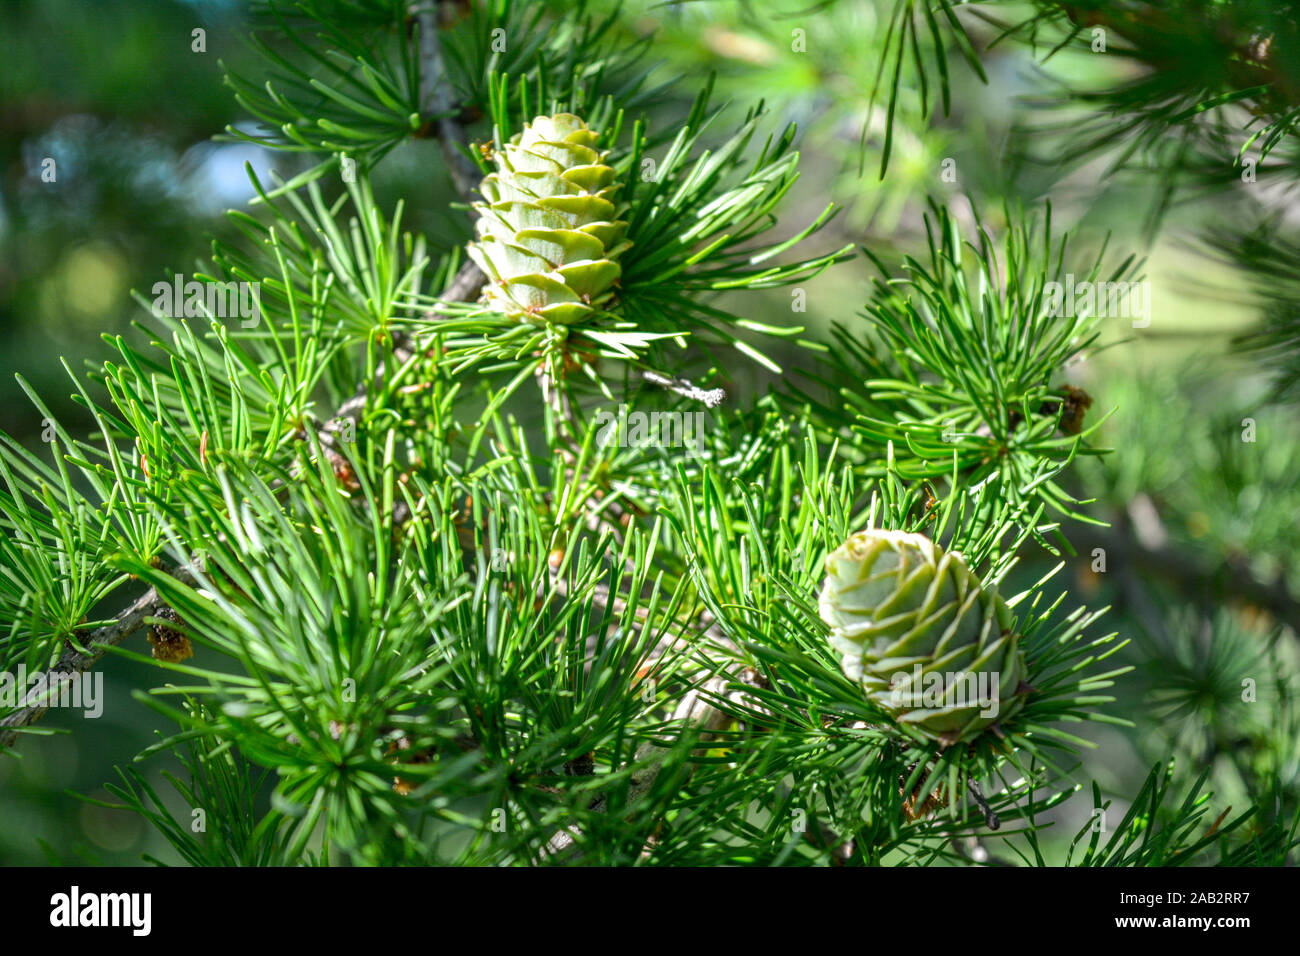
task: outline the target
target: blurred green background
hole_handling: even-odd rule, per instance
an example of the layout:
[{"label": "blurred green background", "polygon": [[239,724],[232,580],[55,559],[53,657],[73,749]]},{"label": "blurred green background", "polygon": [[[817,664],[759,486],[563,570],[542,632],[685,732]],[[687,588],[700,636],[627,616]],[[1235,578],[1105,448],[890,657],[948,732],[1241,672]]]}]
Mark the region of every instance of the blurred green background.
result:
[{"label": "blurred green background", "polygon": [[[1051,198],[1055,227],[1077,233],[1082,261],[1110,232],[1113,264],[1132,250],[1148,256],[1153,320],[1145,330],[1115,319],[1102,339],[1109,345],[1064,375],[1095,397],[1088,421],[1117,408],[1103,433],[1113,455],[1078,467],[1074,486],[1114,528],[1080,533],[1078,557],[1048,587],[1071,590],[1070,602],[1115,606],[1103,624],[1134,640],[1124,657],[1139,669],[1122,683],[1117,711],[1136,727],[1082,729],[1098,745],[1076,777],[1116,797],[1116,820],[1155,760],[1178,754],[1181,777],[1211,766],[1216,808],[1245,807],[1272,780],[1290,781],[1276,799],[1293,810],[1300,744],[1297,728],[1295,611],[1300,575],[1293,558],[1300,535],[1300,430],[1294,410],[1266,406],[1266,379],[1255,361],[1232,352],[1231,339],[1255,322],[1258,310],[1247,275],[1204,254],[1199,241],[1217,223],[1246,215],[1259,200],[1240,189],[1175,207],[1149,245],[1145,219],[1164,184],[1154,177],[1105,178],[1103,162],[1074,165],[1069,131],[1038,139],[1031,162],[1018,130],[1047,81],[1030,50],[1004,43],[984,55],[987,86],[955,59],[951,111],[922,119],[916,89],[905,89],[896,120],[893,158],[883,183],[877,175],[885,121],[870,102],[886,25],[882,0],[838,4],[709,2],[664,5],[640,0],[622,5],[618,29],[629,41],[657,30],[658,79],[674,81],[655,111],[669,122],[683,114],[710,70],[733,116],[762,97],[779,125],[799,124],[804,173],[787,206],[788,228],[801,227],[833,199],[842,212],[814,242],[819,252],[852,241],[889,261],[924,242],[922,215],[927,195],[969,219],[970,199],[996,228],[1004,201],[1034,207]],[[249,76],[262,68],[246,47],[244,4],[219,0],[5,0],[0,15],[0,428],[38,448],[42,423],[14,377],[26,378],[72,433],[89,430],[58,358],[73,368],[103,360],[101,335],[132,334],[129,323],[149,318],[130,296],[175,271],[190,273],[227,227],[222,213],[251,196],[244,164],[288,178],[307,162],[244,144],[211,141],[229,124],[249,123],[222,82],[219,60]],[[0,759],[0,863],[138,863],[143,852],[175,860],[165,842],[134,815],[87,805],[70,794],[106,797],[101,786],[167,727],[130,697],[131,689],[156,678],[112,657],[103,666],[109,701],[97,722],[54,712],[41,725],[77,733],[25,739],[16,759]],[[408,223],[445,249],[466,236],[432,142],[399,147],[381,164],[375,190],[382,206],[404,198]],[[872,269],[861,258],[807,283],[807,312],[791,317],[789,290],[747,294],[734,307],[754,320],[824,329],[833,321],[851,323],[868,295]],[[1103,57],[1054,58],[1051,75],[1084,81],[1120,68]],[[1061,839],[1086,822],[1091,800],[1081,795],[1059,809]],[[1035,551],[1017,577],[1036,581],[1057,559]],[[738,386],[761,391],[769,384],[745,369]],[[1240,700],[1243,676],[1259,685],[1255,704]],[[1095,574],[1092,547],[1106,548],[1108,569]],[[42,161],[55,159],[56,181],[42,182]],[[1245,418],[1256,423],[1256,442],[1240,440]],[[790,352],[781,361],[811,368],[809,356]],[[972,22],[972,32],[988,41],[993,29]],[[194,30],[202,29],[206,50],[194,51]]]}]

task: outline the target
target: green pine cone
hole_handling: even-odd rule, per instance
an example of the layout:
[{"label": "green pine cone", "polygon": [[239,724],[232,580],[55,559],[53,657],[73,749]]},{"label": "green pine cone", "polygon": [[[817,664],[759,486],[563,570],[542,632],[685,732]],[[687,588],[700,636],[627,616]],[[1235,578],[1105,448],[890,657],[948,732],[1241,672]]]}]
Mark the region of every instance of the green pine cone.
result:
[{"label": "green pine cone", "polygon": [[819,598],[820,617],[831,629],[831,641],[842,656],[843,671],[862,686],[868,697],[905,725],[944,745],[972,740],[989,727],[1011,716],[1023,706],[1022,682],[1024,661],[1006,604],[994,590],[984,589],[959,552],[948,553],[923,535],[869,529],[853,535],[826,559],[827,577]]},{"label": "green pine cone", "polygon": [[577,323],[604,306],[613,295],[613,286],[622,273],[617,258],[632,244],[623,238],[629,224],[617,218],[615,169],[603,163],[606,155],[594,148],[599,138],[578,116],[565,113],[537,117],[494,158],[498,169],[484,178],[480,189],[486,202],[475,202],[477,241],[468,244],[468,254],[490,279],[482,292],[489,307],[522,322]]}]

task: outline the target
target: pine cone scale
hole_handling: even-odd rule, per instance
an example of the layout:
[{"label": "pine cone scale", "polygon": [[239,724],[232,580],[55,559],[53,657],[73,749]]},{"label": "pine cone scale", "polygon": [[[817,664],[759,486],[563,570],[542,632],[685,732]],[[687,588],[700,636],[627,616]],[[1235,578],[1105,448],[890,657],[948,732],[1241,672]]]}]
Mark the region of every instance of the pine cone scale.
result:
[{"label": "pine cone scale", "polygon": [[468,254],[490,280],[482,291],[487,307],[520,322],[545,322],[567,326],[582,321],[609,303],[622,272],[618,258],[631,244],[624,239],[628,223],[617,218],[619,210],[612,198],[618,190],[615,170],[604,163],[605,155],[597,149],[598,136],[579,118],[570,114],[537,117],[496,156],[497,170],[485,178],[480,189],[487,203],[475,203],[477,240],[468,246]]},{"label": "pine cone scale", "polygon": [[970,740],[1019,709],[1024,699],[1018,694],[1025,666],[1007,607],[995,591],[984,588],[958,552],[947,553],[923,535],[867,530],[851,537],[827,559],[827,577],[818,601],[821,616],[830,629],[830,643],[842,656],[841,665],[846,674],[861,686],[865,694],[900,723],[944,745]]}]

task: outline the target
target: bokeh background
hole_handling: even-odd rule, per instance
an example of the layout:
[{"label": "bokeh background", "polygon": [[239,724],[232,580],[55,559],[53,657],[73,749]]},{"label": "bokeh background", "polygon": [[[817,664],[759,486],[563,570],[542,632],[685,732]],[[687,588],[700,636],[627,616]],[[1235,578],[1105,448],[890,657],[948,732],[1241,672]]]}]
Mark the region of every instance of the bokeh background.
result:
[{"label": "bokeh background", "polygon": [[[1081,265],[1108,235],[1112,264],[1137,252],[1153,291],[1150,328],[1112,320],[1100,348],[1063,377],[1094,396],[1088,422],[1115,409],[1101,433],[1111,455],[1079,463],[1071,486],[1111,528],[1069,528],[1080,552],[1050,584],[1093,606],[1112,605],[1103,623],[1133,641],[1122,656],[1137,669],[1121,683],[1114,711],[1135,726],[1083,728],[1097,744],[1075,776],[1114,797],[1117,820],[1155,761],[1173,757],[1182,783],[1209,767],[1216,811],[1268,797],[1282,813],[1295,812],[1300,716],[1296,708],[1300,434],[1296,409],[1268,401],[1269,377],[1258,360],[1233,346],[1259,320],[1260,304],[1250,274],[1206,250],[1217,224],[1245,220],[1278,198],[1243,186],[1172,204],[1155,230],[1151,218],[1167,184],[1154,174],[1107,175],[1107,156],[1081,158],[1071,127],[1030,136],[1044,93],[1059,81],[1100,83],[1125,68],[1114,59],[1076,54],[1042,64],[1026,46],[1005,42],[984,53],[987,85],[956,59],[951,110],[922,117],[918,93],[905,85],[895,120],[893,154],[885,180],[878,176],[885,117],[870,101],[892,3],[870,0],[811,7],[804,1],[660,4],[635,0],[622,5],[615,30],[630,41],[656,32],[657,79],[672,81],[654,108],[668,121],[683,114],[709,72],[717,73],[717,98],[736,116],[761,97],[773,114],[772,127],[798,123],[804,172],[787,206],[791,227],[809,221],[832,199],[842,211],[815,243],[827,250],[850,241],[889,261],[925,242],[922,217],[928,195],[970,223],[972,205],[996,229],[1005,203],[1037,208],[1050,198],[1054,224],[1075,234]],[[102,336],[139,335],[149,316],[131,297],[174,272],[196,272],[214,237],[230,233],[223,213],[252,196],[244,166],[288,178],[308,161],[213,137],[251,122],[222,81],[222,63],[250,76],[262,67],[245,44],[246,10],[236,0],[5,0],[0,18],[0,428],[40,450],[41,420],[16,378],[26,379],[74,434],[90,428],[59,359],[74,369],[103,361]],[[79,801],[75,793],[106,799],[105,785],[166,727],[130,694],[157,677],[111,657],[103,666],[109,698],[100,721],[53,713],[41,726],[77,733],[27,738],[17,759],[0,759],[0,863],[139,863],[143,853],[174,861],[170,848],[138,816]],[[428,141],[401,146],[381,163],[375,185],[381,207],[403,198],[407,223],[446,249],[467,237],[434,145]],[[807,283],[807,325],[856,322],[874,271],[860,258]],[[759,322],[790,323],[790,292],[748,293],[734,307]],[[1058,845],[1088,820],[1091,800],[1083,794],[1059,808]],[[1058,560],[1033,551],[1017,578],[1035,581]],[[736,388],[762,391],[772,383],[748,368],[737,372]],[[995,28],[972,20],[971,33],[988,42]],[[808,356],[792,352],[779,359],[816,370]],[[55,160],[56,181],[40,178],[46,158]],[[1094,547],[1106,552],[1106,572],[1095,572]],[[1241,700],[1246,679],[1256,686],[1255,702]],[[1245,419],[1254,421],[1254,442],[1242,440]]]}]

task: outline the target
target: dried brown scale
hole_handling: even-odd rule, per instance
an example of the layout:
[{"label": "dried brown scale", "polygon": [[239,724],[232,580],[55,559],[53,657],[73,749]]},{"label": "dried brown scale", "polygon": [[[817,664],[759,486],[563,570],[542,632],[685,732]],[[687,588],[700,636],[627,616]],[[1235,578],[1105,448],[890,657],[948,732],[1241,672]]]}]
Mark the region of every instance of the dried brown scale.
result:
[{"label": "dried brown scale", "polygon": [[900,776],[899,781],[899,795],[904,798],[902,806],[903,814],[910,823],[930,816],[942,809],[947,800],[946,788],[941,785],[930,793],[922,797],[919,790],[913,791],[910,795],[906,793],[904,777]]},{"label": "dried brown scale", "polygon": [[344,456],[336,452],[330,451],[327,457],[336,480],[343,489],[349,492],[355,492],[361,490],[361,484],[349,460]]},{"label": "dried brown scale", "polygon": [[170,624],[155,623],[146,636],[152,650],[152,655],[155,659],[168,663],[179,663],[194,656],[192,645],[190,640],[183,631],[185,624],[176,611],[169,607],[163,607],[154,614],[155,618]]},{"label": "dried brown scale", "polygon": [[567,776],[586,777],[593,775],[595,771],[594,754],[588,753],[566,763],[564,769]]},{"label": "dried brown scale", "polygon": [[1064,395],[1061,401],[1061,414],[1059,426],[1061,431],[1068,435],[1077,435],[1082,431],[1084,416],[1095,400],[1082,388],[1067,385],[1063,387]]},{"label": "dried brown scale", "polygon": [[[426,765],[432,762],[433,756],[432,751],[426,749],[410,753],[411,745],[409,738],[403,736],[390,744],[386,752],[386,756],[402,758],[398,763],[408,765]],[[399,795],[408,796],[420,785],[418,781],[396,776],[392,787]]]}]

